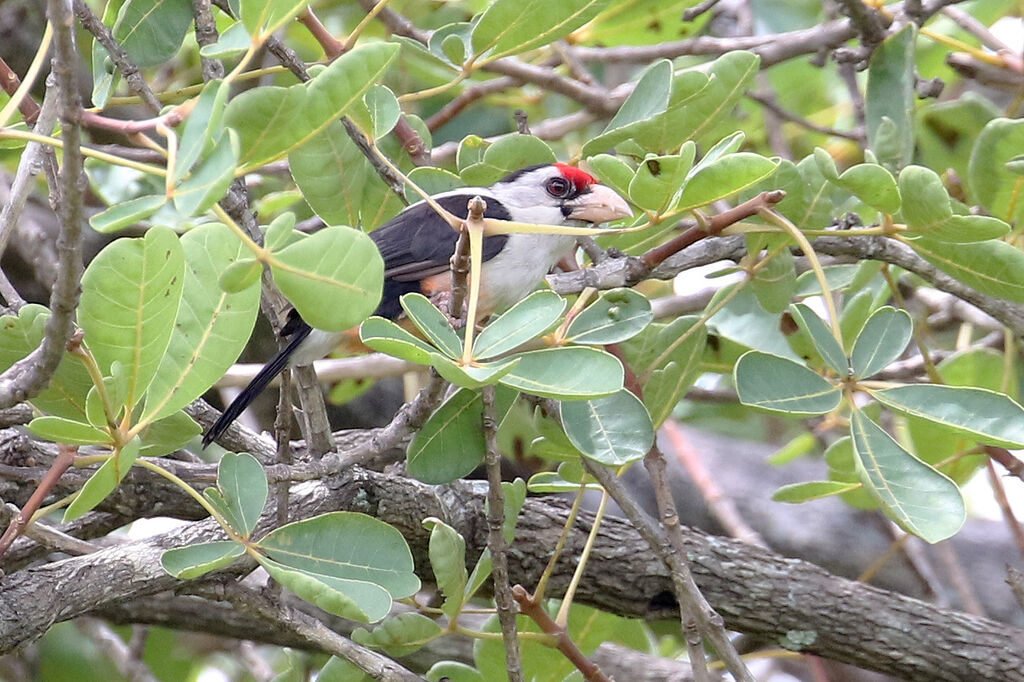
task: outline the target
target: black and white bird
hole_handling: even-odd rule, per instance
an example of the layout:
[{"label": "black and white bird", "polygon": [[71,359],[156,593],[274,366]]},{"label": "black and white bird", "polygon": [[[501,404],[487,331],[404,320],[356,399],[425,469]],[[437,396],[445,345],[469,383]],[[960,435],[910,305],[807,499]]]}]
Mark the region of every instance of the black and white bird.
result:
[{"label": "black and white bird", "polygon": [[[484,217],[533,224],[584,226],[632,216],[632,211],[624,199],[581,169],[560,163],[531,166],[515,171],[489,187],[468,187],[437,194],[432,198],[442,207],[459,218],[466,218],[468,201],[478,195],[487,203]],[[385,261],[383,295],[376,314],[393,320],[403,313],[398,299],[406,293],[419,292],[431,296],[451,288],[450,264],[459,235],[424,201],[412,205],[370,234]],[[479,302],[480,320],[488,314],[506,309],[531,293],[558,262],[573,253],[577,239],[571,235],[519,234],[484,236]],[[282,332],[290,341],[237,396],[203,438],[204,447],[220,436],[253,400],[286,366],[301,366],[325,356],[345,338],[347,332],[328,332],[312,328],[294,314]]]}]

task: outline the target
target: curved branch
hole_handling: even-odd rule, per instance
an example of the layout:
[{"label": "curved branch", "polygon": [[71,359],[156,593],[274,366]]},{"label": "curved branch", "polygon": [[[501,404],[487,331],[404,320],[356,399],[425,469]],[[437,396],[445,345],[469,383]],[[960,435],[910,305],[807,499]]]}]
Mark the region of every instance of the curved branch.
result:
[{"label": "curved branch", "polygon": [[56,0],[49,0],[48,13],[55,30],[54,49],[52,68],[59,89],[58,106],[63,138],[63,160],[58,179],[56,212],[61,227],[56,246],[59,265],[50,298],[51,315],[46,323],[44,338],[40,346],[0,375],[0,408],[10,407],[40,393],[47,385],[65,354],[65,348],[74,330],[73,317],[78,303],[82,271],[82,232],[84,191],[83,158],[80,151],[82,110],[76,69],[78,55],[74,44],[73,21],[68,4]]}]

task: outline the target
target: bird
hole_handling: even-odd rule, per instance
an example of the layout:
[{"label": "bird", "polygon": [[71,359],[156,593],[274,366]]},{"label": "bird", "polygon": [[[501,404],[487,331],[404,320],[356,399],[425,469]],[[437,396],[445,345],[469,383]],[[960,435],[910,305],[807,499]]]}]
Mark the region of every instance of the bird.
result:
[{"label": "bird", "polygon": [[[634,215],[624,198],[582,169],[563,163],[532,165],[512,172],[488,187],[465,187],[433,195],[435,203],[461,219],[467,217],[469,200],[478,195],[486,202],[485,218],[535,224],[582,226],[602,223]],[[384,280],[381,300],[374,314],[390,319],[401,317],[400,297],[415,291],[430,296],[452,289],[450,262],[460,235],[424,200],[409,206],[382,226],[368,233],[384,260]],[[516,233],[484,236],[478,308],[480,319],[511,306],[531,293],[558,262],[572,254],[576,245],[576,236]],[[290,341],[244,388],[203,436],[203,448],[215,441],[285,367],[307,365],[331,352],[350,332],[329,332],[312,328],[293,310],[279,334]]]}]

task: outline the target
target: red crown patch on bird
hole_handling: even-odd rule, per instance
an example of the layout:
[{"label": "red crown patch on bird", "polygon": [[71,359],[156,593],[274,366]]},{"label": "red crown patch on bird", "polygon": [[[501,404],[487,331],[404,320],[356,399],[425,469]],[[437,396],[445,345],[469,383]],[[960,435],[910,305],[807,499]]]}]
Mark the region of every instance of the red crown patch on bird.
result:
[{"label": "red crown patch on bird", "polygon": [[579,168],[562,163],[555,163],[556,168],[579,189],[581,190],[594,184],[598,184],[598,180],[591,175]]}]

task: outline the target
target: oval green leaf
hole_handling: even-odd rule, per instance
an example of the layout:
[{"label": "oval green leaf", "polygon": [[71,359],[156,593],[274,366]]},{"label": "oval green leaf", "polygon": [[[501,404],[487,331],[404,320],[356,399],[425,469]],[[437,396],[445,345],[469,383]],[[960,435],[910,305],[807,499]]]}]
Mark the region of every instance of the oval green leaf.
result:
[{"label": "oval green leaf", "polygon": [[515,355],[521,362],[500,380],[502,384],[530,394],[566,400],[590,399],[612,394],[623,387],[623,369],[618,359],[603,351],[586,347],[561,347],[527,352]]},{"label": "oval green leaf", "polygon": [[321,574],[341,579],[364,581],[380,586],[397,599],[408,597],[419,589],[421,583],[413,572],[413,559],[407,543],[399,531],[385,523],[365,514],[353,512],[332,512],[283,526],[273,531],[258,542],[257,547],[275,561],[295,570]]},{"label": "oval green leaf", "polygon": [[933,544],[950,537],[962,527],[966,517],[964,502],[959,489],[954,482],[904,449],[889,434],[855,408],[851,415],[851,429],[857,473],[865,487],[878,499],[887,515],[909,532]]},{"label": "oval green leaf", "polygon": [[105,248],[90,264],[83,275],[81,303],[78,310],[78,321],[85,333],[85,340],[104,373],[109,373],[112,362],[119,361],[123,364],[129,379],[126,405],[133,408],[153,379],[167,350],[177,316],[184,283],[184,253],[177,236],[168,228],[151,228],[144,238],[117,240]]},{"label": "oval green leaf", "polygon": [[784,358],[757,351],[750,351],[741,357],[734,370],[734,378],[740,401],[744,404],[794,416],[810,416],[828,413],[839,406],[842,394],[840,389],[806,367]]},{"label": "oval green leaf", "polygon": [[566,300],[552,291],[537,291],[521,301],[489,323],[474,340],[473,357],[483,359],[494,357],[513,350],[549,330],[561,315],[566,306]]},{"label": "oval green leaf", "polygon": [[637,291],[626,287],[604,291],[597,300],[586,308],[572,320],[566,332],[567,339],[577,344],[608,344],[621,342],[633,337],[644,329],[653,319],[653,314],[649,300]]},{"label": "oval green leaf", "polygon": [[187,580],[199,577],[209,572],[225,567],[244,554],[244,547],[240,544],[231,540],[201,543],[165,551],[161,556],[161,564],[166,572],[174,577]]},{"label": "oval green leaf", "polygon": [[305,321],[316,328],[328,331],[341,331],[354,327],[374,312],[381,297],[383,278],[383,261],[376,246],[364,232],[346,227],[327,227],[308,237],[292,244],[270,257],[271,270],[275,281]]},{"label": "oval green leaf", "polygon": [[94,508],[110,494],[127,474],[140,453],[140,440],[135,438],[119,450],[115,456],[111,456],[86,482],[78,494],[65,511],[63,518],[64,523],[74,520]]},{"label": "oval green leaf", "polygon": [[460,358],[463,350],[462,340],[458,336],[452,327],[448,318],[422,294],[410,293],[401,297],[400,303],[409,318],[430,342],[450,358]]},{"label": "oval green leaf", "polygon": [[906,349],[913,332],[913,322],[909,314],[905,311],[886,306],[875,311],[868,319],[856,339],[851,356],[851,367],[855,377],[862,379],[872,376],[899,358]]},{"label": "oval green leaf", "polygon": [[871,392],[874,398],[891,409],[937,423],[985,444],[1008,448],[1024,448],[1024,408],[1006,395],[985,389],[962,386],[949,386],[933,384],[913,384]]},{"label": "oval green leaf", "polygon": [[576,448],[589,458],[608,466],[620,466],[641,459],[650,449],[654,440],[654,432],[651,418],[642,402],[628,390],[624,389],[607,397],[583,401],[564,402],[560,404],[561,421],[567,436]]}]

